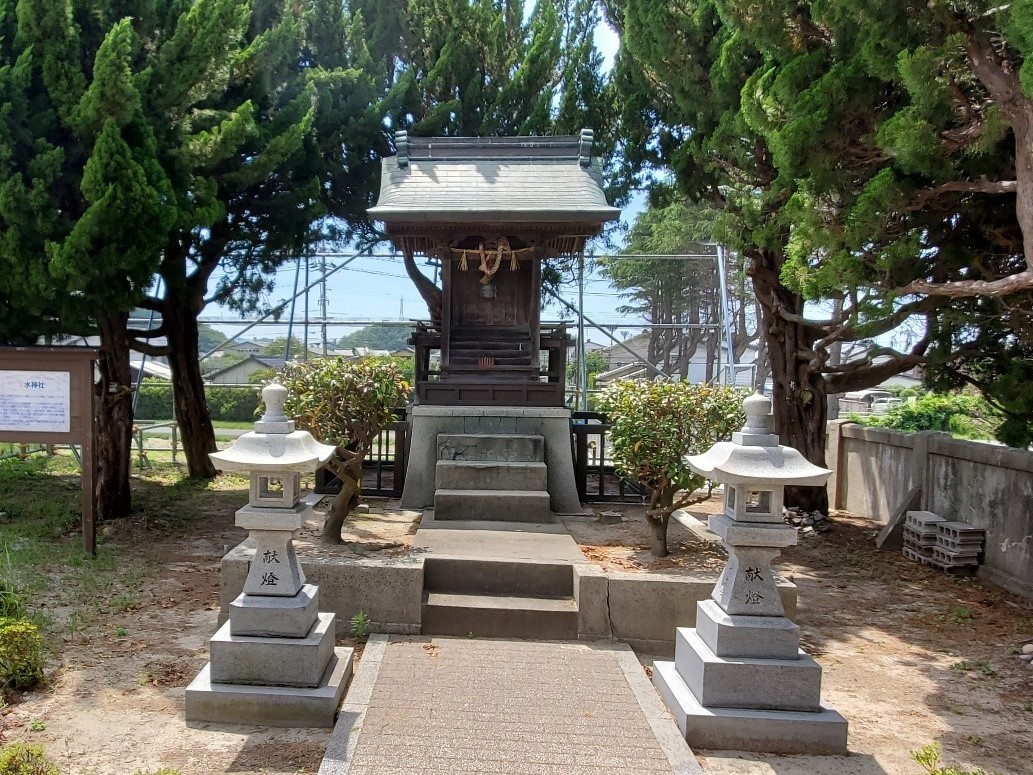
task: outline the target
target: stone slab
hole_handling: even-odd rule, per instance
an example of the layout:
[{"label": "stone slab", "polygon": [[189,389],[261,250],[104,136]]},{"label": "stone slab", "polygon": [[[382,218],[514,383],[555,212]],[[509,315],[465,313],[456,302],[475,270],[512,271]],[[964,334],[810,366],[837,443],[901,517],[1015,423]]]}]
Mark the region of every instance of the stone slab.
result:
[{"label": "stone slab", "polygon": [[526,560],[530,561],[582,563],[586,561],[577,544],[561,524],[537,524],[493,522],[488,525],[482,522],[439,522],[425,518],[413,539],[413,552],[423,556],[480,559],[490,561]]},{"label": "stone slab", "polygon": [[728,544],[734,546],[780,548],[796,545],[798,537],[796,529],[787,525],[773,525],[765,523],[745,523],[734,520],[723,514],[710,516],[709,521],[709,528]]},{"label": "stone slab", "polygon": [[319,608],[319,589],[315,585],[305,584],[297,595],[290,598],[248,595],[243,593],[229,604],[230,633],[234,636],[305,638],[316,621]]},{"label": "stone slab", "polygon": [[922,491],[920,487],[911,488],[902,501],[896,507],[888,522],[882,529],[876,539],[876,548],[886,550],[894,550],[899,551],[903,545],[904,531],[907,515],[920,507],[922,499]]},{"label": "stone slab", "polygon": [[543,462],[545,457],[544,437],[537,435],[478,433],[455,434],[451,433],[440,433],[437,437],[437,459],[439,463],[444,461],[463,462]]},{"label": "stone slab", "polygon": [[314,688],[319,685],[326,667],[333,655],[335,636],[335,615],[331,613],[320,613],[310,633],[304,638],[268,638],[231,635],[228,621],[210,640],[211,680],[216,683],[285,686]]},{"label": "stone slab", "polygon": [[436,465],[436,486],[440,489],[535,490],[547,492],[547,468],[543,462],[510,462],[439,460]]},{"label": "stone slab", "polygon": [[728,615],[713,599],[698,603],[695,627],[698,636],[716,656],[728,658],[784,659],[795,659],[800,651],[800,632],[798,626],[785,617]]},{"label": "stone slab", "polygon": [[838,712],[823,707],[817,712],[798,712],[704,707],[696,699],[679,675],[673,662],[659,661],[653,665],[653,683],[688,743],[692,746],[703,749],[751,751],[784,754],[834,755],[847,753],[848,722]]},{"label": "stone slab", "polygon": [[534,523],[548,521],[550,517],[550,498],[548,492],[541,490],[470,490],[438,489],[434,495],[434,505],[435,519],[440,521],[453,520],[470,520],[524,522]]},{"label": "stone slab", "polygon": [[235,513],[235,525],[240,528],[248,530],[265,530],[294,531],[300,529],[311,514],[311,506],[305,502],[300,502],[292,508],[276,508],[266,507],[260,508],[249,505],[244,506]]},{"label": "stone slab", "polygon": [[821,667],[801,650],[797,659],[781,660],[720,657],[712,653],[693,628],[678,628],[675,649],[675,662],[679,675],[699,702],[706,707],[717,707],[814,712],[820,709]]},{"label": "stone slab", "polygon": [[572,564],[565,562],[560,563],[525,560],[513,561],[427,556],[424,562],[424,590],[474,594],[516,595],[542,597],[571,597],[574,593]]},{"label": "stone slab", "polygon": [[187,725],[192,727],[203,723],[252,725],[297,728],[319,727],[328,728],[333,726],[347,684],[352,672],[353,648],[336,648],[317,688],[280,687],[223,684],[211,682],[209,662],[185,690],[185,712]]},{"label": "stone slab", "polygon": [[573,564],[573,594],[578,607],[578,637],[583,639],[608,638],[612,636],[610,624],[608,604],[608,581],[606,573],[601,567],[588,563]]}]

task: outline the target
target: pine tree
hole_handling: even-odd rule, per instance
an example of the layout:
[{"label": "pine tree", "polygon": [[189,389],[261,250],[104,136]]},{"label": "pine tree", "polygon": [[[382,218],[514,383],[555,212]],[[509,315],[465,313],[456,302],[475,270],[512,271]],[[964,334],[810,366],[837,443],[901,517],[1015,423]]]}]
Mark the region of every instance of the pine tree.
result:
[{"label": "pine tree", "polygon": [[[716,327],[721,321],[716,248],[702,244],[712,242],[718,212],[706,206],[676,199],[665,206],[651,206],[639,215],[632,227],[622,254],[634,257],[604,259],[600,262],[603,273],[629,302],[617,309],[621,312],[639,315],[657,326],[651,329],[647,357],[666,373],[688,379],[689,363],[702,343],[707,347],[708,381],[717,377],[713,370],[724,336]],[[752,299],[746,298],[745,282],[737,282],[734,287],[742,287],[743,292],[731,294],[735,354],[737,358],[756,337],[747,322],[747,307],[753,307]],[[737,266],[731,266],[730,279],[745,280]],[[668,260],[665,255],[686,257]]]},{"label": "pine tree", "polygon": [[[215,447],[197,362],[197,315],[212,296],[246,307],[260,297],[267,284],[264,274],[280,260],[293,257],[318,235],[314,223],[325,214],[340,216],[345,227],[362,222],[375,167],[373,150],[382,141],[376,85],[370,75],[361,26],[330,1],[162,0],[129,4],[111,1],[23,0],[0,3],[0,89],[9,107],[0,123],[0,145],[8,162],[0,169],[0,236],[4,274],[0,281],[0,308],[10,312],[0,337],[23,340],[41,332],[99,330],[102,341],[100,400],[100,511],[104,517],[129,512],[128,468],[131,415],[128,347],[169,356],[174,375],[177,413],[192,475],[214,474],[206,453]],[[161,312],[161,324],[151,332],[127,329],[129,311],[138,305]],[[207,282],[221,261],[230,278],[209,297]],[[162,277],[162,294],[145,298],[155,273]]]}]

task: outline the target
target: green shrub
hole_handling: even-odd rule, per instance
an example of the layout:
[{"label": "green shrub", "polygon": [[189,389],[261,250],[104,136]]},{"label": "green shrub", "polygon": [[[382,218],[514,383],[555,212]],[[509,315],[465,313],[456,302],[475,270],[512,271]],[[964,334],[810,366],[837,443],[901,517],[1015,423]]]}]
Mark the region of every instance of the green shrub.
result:
[{"label": "green shrub", "polygon": [[371,621],[369,617],[365,612],[360,610],[350,618],[350,631],[353,638],[359,641],[363,641],[367,640],[370,633]]},{"label": "green shrub", "polygon": [[[205,389],[206,398],[212,420],[247,422],[255,420],[260,398],[258,388],[242,388],[208,385]],[[173,413],[173,401],[172,386],[170,382],[145,380],[141,385],[138,402],[134,418],[138,420],[170,420]]]},{"label": "green shrub", "polygon": [[309,430],[318,440],[337,447],[337,452],[327,464],[343,484],[324,523],[323,540],[332,543],[341,543],[341,529],[345,518],[358,504],[362,479],[362,464],[375,438],[394,417],[394,410],[410,391],[410,385],[396,364],[390,358],[369,358],[348,362],[336,358],[321,358],[303,362],[289,362],[277,377],[288,392],[285,412],[295,419],[300,429]]},{"label": "green shrub", "polygon": [[46,758],[42,747],[38,745],[28,745],[20,742],[16,742],[3,747],[0,751],[0,775],[59,775],[58,769]]},{"label": "green shrub", "polygon": [[1000,419],[983,398],[972,395],[926,393],[893,406],[883,415],[873,415],[856,418],[865,425],[912,432],[925,431],[938,431],[950,433],[961,438],[978,439],[989,439],[994,437],[994,430]]},{"label": "green shrub", "polygon": [[260,401],[259,391],[257,387],[253,389],[212,386],[206,386],[205,391],[212,419],[216,420],[246,422],[257,420],[257,411]]},{"label": "green shrub", "polygon": [[702,453],[717,441],[728,439],[745,421],[742,403],[748,393],[743,389],[677,382],[629,381],[617,381],[603,392],[599,404],[610,422],[611,453],[618,472],[648,488],[651,494],[646,519],[652,534],[651,550],[656,557],[667,556],[666,532],[671,513],[689,502],[692,492],[704,484],[704,479],[692,473],[683,462],[683,455]]},{"label": "green shrub", "polygon": [[18,690],[30,689],[42,681],[44,664],[43,645],[37,626],[28,621],[8,618],[0,618],[0,683],[3,687]]},{"label": "green shrub", "polygon": [[973,770],[962,770],[952,766],[940,765],[939,761],[941,753],[940,743],[933,743],[915,751],[911,751],[911,758],[922,767],[930,775],[989,775],[980,767]]}]

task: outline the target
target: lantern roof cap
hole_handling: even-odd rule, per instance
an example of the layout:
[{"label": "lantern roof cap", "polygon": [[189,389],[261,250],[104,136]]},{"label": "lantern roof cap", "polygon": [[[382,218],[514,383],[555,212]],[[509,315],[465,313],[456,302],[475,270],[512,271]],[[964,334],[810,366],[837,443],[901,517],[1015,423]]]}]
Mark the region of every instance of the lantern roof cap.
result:
[{"label": "lantern roof cap", "polygon": [[824,484],[832,472],[810,462],[797,450],[779,443],[777,435],[772,432],[771,400],[759,392],[744,400],[746,422],[742,430],[733,434],[732,441],[718,442],[703,454],[686,456],[682,459],[690,469],[714,482],[732,484],[770,485],[771,488],[789,486],[819,486]]},{"label": "lantern roof cap", "polygon": [[319,443],[308,431],[295,430],[294,422],[288,419],[284,411],[284,405],[288,394],[286,388],[275,382],[263,388],[262,395],[266,410],[261,419],[254,424],[255,430],[241,435],[225,450],[208,455],[216,468],[223,471],[266,473],[302,473],[313,472],[327,461],[334,453],[336,447]]}]

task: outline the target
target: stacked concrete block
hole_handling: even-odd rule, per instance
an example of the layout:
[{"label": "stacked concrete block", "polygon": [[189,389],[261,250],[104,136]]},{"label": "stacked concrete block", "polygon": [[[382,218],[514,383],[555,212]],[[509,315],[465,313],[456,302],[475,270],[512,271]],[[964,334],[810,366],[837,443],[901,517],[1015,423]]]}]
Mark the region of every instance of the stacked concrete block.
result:
[{"label": "stacked concrete block", "polygon": [[434,495],[434,520],[478,520],[541,523],[552,521],[545,458],[545,441],[542,435],[526,434],[460,434],[442,433],[437,438],[436,488]]},{"label": "stacked concrete block", "polygon": [[313,471],[328,460],[335,448],[317,443],[307,432],[298,432],[282,413],[287,390],[274,383],[263,390],[267,411],[252,433],[242,435],[230,449],[210,456],[220,470],[248,472],[251,476],[249,503],[237,512],[236,525],[246,529],[256,550],[241,594],[229,605],[229,618],[209,642],[211,661],[186,689],[186,718],[188,723],[207,722],[296,727],[332,727],[351,671],[352,648],[335,648],[335,614],[319,612],[319,587],[307,583],[293,546],[293,535],[303,524],[310,507],[300,501],[300,473]]},{"label": "stacked concrete block", "polygon": [[831,472],[808,463],[797,451],[781,446],[771,430],[770,401],[757,394],[746,400],[747,425],[728,442],[719,443],[702,455],[684,458],[691,470],[725,486],[724,514],[710,517],[710,529],[719,535],[730,556],[710,599],[697,604],[696,627],[677,629],[674,661],[654,663],[653,681],[689,743],[695,747],[789,753],[833,754],[846,752],[847,722],[838,712],[821,706],[821,667],[801,649],[799,628],[785,616],[771,564],[782,548],[797,543],[797,529],[783,523],[783,495],[785,485],[822,485]]},{"label": "stacked concrete block", "polygon": [[936,545],[937,531],[937,524],[944,521],[943,517],[927,511],[907,511],[903,533],[903,544],[905,556],[918,561],[930,561],[933,557],[933,549]]},{"label": "stacked concrete block", "polygon": [[937,524],[936,544],[933,549],[933,557],[936,563],[946,569],[978,566],[985,539],[985,531],[971,524],[959,521],[942,521]]},{"label": "stacked concrete block", "polygon": [[985,531],[968,523],[957,521],[949,521],[938,515],[925,511],[909,511],[906,516],[903,553],[907,557],[920,563],[947,570],[967,569],[978,565],[985,539]]}]

